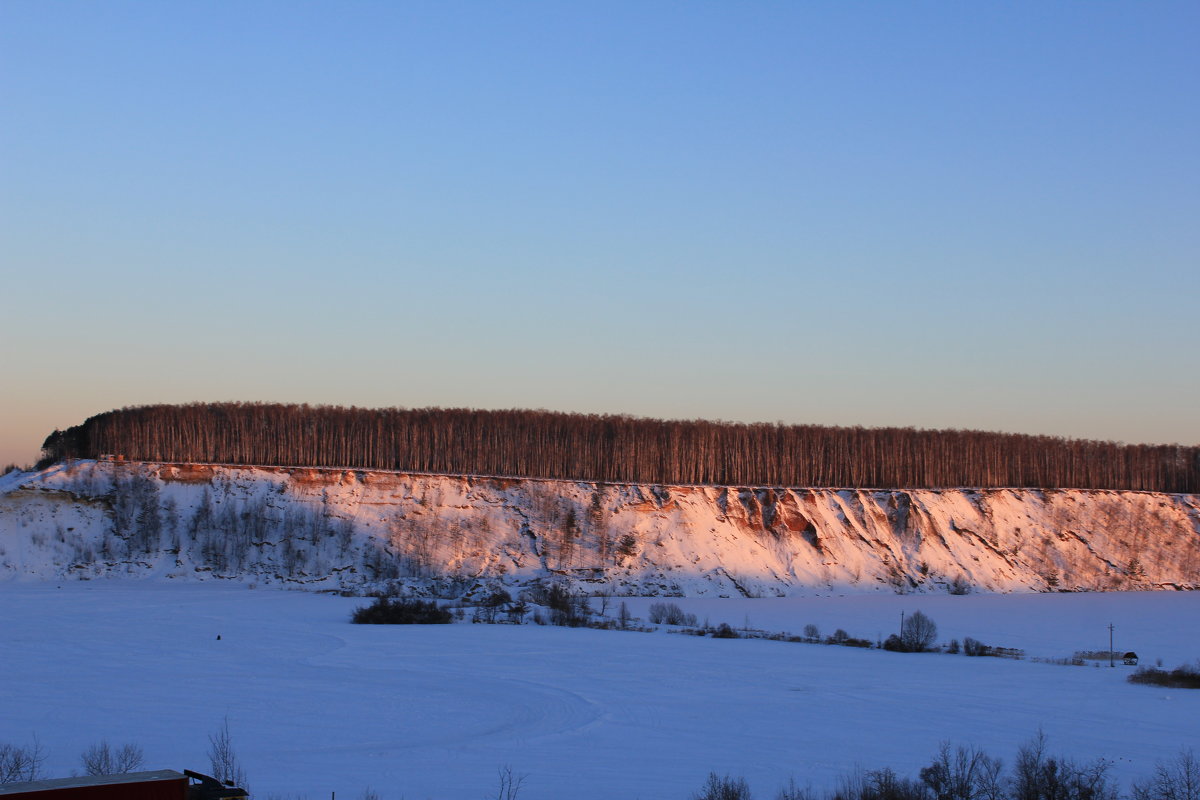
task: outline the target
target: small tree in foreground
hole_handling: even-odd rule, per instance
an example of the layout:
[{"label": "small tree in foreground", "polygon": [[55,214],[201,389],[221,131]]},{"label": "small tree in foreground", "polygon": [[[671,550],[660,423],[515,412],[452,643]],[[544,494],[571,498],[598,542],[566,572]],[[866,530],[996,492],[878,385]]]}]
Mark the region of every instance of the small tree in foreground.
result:
[{"label": "small tree in foreground", "polygon": [[210,761],[210,774],[220,782],[249,791],[247,777],[233,746],[227,717],[220,728],[214,733],[209,736],[210,747],[207,754]]},{"label": "small tree in foreground", "polygon": [[0,743],[0,784],[31,781],[39,779],[41,766],[45,758],[44,753],[39,742],[35,739],[32,745],[24,746],[13,745],[8,743]]},{"label": "small tree in foreground", "polygon": [[1040,730],[1032,740],[1019,748],[1014,766],[1009,797],[1013,800],[1117,800],[1118,794],[1116,788],[1108,782],[1109,763],[1103,759],[1079,766],[1069,759],[1049,757],[1046,752],[1046,737]]},{"label": "small tree in foreground", "polygon": [[919,776],[922,783],[929,789],[935,800],[999,800],[1004,797],[1000,760],[992,758],[980,749],[959,747],[952,751],[949,743],[943,742],[933,762],[920,770]]},{"label": "small tree in foreground", "polygon": [[122,774],[138,771],[144,766],[145,761],[142,747],[129,743],[113,749],[105,739],[100,742],[90,746],[80,755],[85,774],[93,776]]},{"label": "small tree in foreground", "polygon": [[521,788],[526,777],[525,775],[515,773],[511,766],[506,765],[498,770],[499,776],[499,782],[496,796],[496,800],[517,800]]}]

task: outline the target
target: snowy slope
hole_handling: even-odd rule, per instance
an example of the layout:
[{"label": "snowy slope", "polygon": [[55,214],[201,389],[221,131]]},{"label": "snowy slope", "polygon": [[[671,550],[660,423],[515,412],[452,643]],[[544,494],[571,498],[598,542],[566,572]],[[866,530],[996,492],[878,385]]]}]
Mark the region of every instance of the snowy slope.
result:
[{"label": "snowy slope", "polygon": [[549,577],[570,581],[594,594],[751,597],[860,592],[945,591],[947,583],[961,578],[979,591],[1200,589],[1200,498],[1193,495],[1077,490],[922,490],[904,491],[651,486],[340,470],[245,468],[80,461],[21,476],[6,476],[0,484],[0,576],[38,580],[128,575],[180,579],[226,579],[327,589],[369,590],[397,581],[429,591],[460,593],[490,582],[518,583]]}]

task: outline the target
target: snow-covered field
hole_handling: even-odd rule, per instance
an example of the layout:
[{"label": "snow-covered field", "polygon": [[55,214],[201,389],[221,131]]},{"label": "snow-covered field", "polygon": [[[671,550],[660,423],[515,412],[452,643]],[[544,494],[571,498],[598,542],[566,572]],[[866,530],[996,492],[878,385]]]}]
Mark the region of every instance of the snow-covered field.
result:
[{"label": "snow-covered field", "polygon": [[[1200,743],[1200,692],[1134,686],[1125,681],[1129,668],[1068,667],[988,658],[902,654],[803,644],[529,626],[353,626],[347,618],[360,599],[228,586],[99,581],[82,583],[0,585],[0,742],[25,743],[37,735],[48,755],[44,772],[62,776],[79,769],[79,752],[100,739],[143,746],[148,768],[207,769],[207,738],[226,717],[255,795],[357,798],[370,786],[386,800],[475,800],[494,795],[500,766],[527,776],[521,800],[688,798],[710,770],[744,776],[759,797],[769,797],[791,777],[820,790],[857,764],[913,774],[930,760],[940,741],[977,745],[1010,763],[1015,748],[1042,727],[1054,752],[1085,760],[1104,756],[1122,782],[1149,774],[1156,760]],[[1200,657],[1200,593],[914,596],[879,595],[766,600],[675,600],[704,620],[799,632],[807,622],[873,639],[897,628],[901,610],[922,610],[939,624],[941,641],[967,636],[1049,657],[1107,647],[1108,623],[1116,624],[1117,646],[1172,666]],[[654,599],[626,601],[640,617]]]}]

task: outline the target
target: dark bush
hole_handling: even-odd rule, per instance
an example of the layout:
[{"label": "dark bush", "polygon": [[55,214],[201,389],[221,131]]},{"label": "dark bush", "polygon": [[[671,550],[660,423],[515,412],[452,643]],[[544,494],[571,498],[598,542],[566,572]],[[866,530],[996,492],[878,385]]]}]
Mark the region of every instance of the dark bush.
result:
[{"label": "dark bush", "polygon": [[727,623],[722,622],[712,633],[712,638],[731,639],[740,638],[737,632]]},{"label": "dark bush", "polygon": [[991,648],[982,642],[971,637],[966,637],[963,641],[963,653],[968,656],[986,656],[990,654]]},{"label": "dark bush", "polygon": [[901,638],[896,634],[891,634],[883,643],[882,648],[885,650],[895,652],[908,652],[908,649]]},{"label": "dark bush", "polygon": [[352,622],[359,624],[449,624],[452,620],[452,613],[448,610],[440,607],[436,602],[410,598],[391,599],[379,596],[372,605],[358,608],[352,613]]},{"label": "dark bush", "polygon": [[556,626],[579,627],[588,626],[592,612],[588,604],[589,597],[582,593],[574,593],[565,585],[558,583],[537,584],[529,592],[530,599],[535,603],[549,608],[549,623]]},{"label": "dark bush", "polygon": [[694,626],[698,623],[695,614],[685,613],[676,603],[652,603],[649,608],[649,621],[654,624],[661,624]]},{"label": "dark bush", "polygon": [[1163,686],[1173,688],[1181,688],[1200,689],[1200,663],[1193,665],[1184,665],[1169,671],[1154,667],[1147,666],[1141,667],[1128,677],[1128,681],[1133,683]]},{"label": "dark bush", "polygon": [[693,800],[751,800],[751,794],[747,782],[742,778],[734,778],[729,776],[721,777],[714,772],[709,774],[709,776],[701,790],[693,795]]}]

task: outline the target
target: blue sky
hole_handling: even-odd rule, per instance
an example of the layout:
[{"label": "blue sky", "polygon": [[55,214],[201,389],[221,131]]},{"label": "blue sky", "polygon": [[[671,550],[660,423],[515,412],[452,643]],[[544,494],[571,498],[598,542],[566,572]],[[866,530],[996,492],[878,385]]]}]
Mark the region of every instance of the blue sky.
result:
[{"label": "blue sky", "polygon": [[0,293],[0,462],[31,462],[45,433],[109,408],[153,402],[240,399],[393,406],[531,407],[690,418],[992,429],[1131,441],[1200,443],[1197,301],[1200,281],[1200,6],[1194,3],[742,3],[6,2],[0,4]]}]

